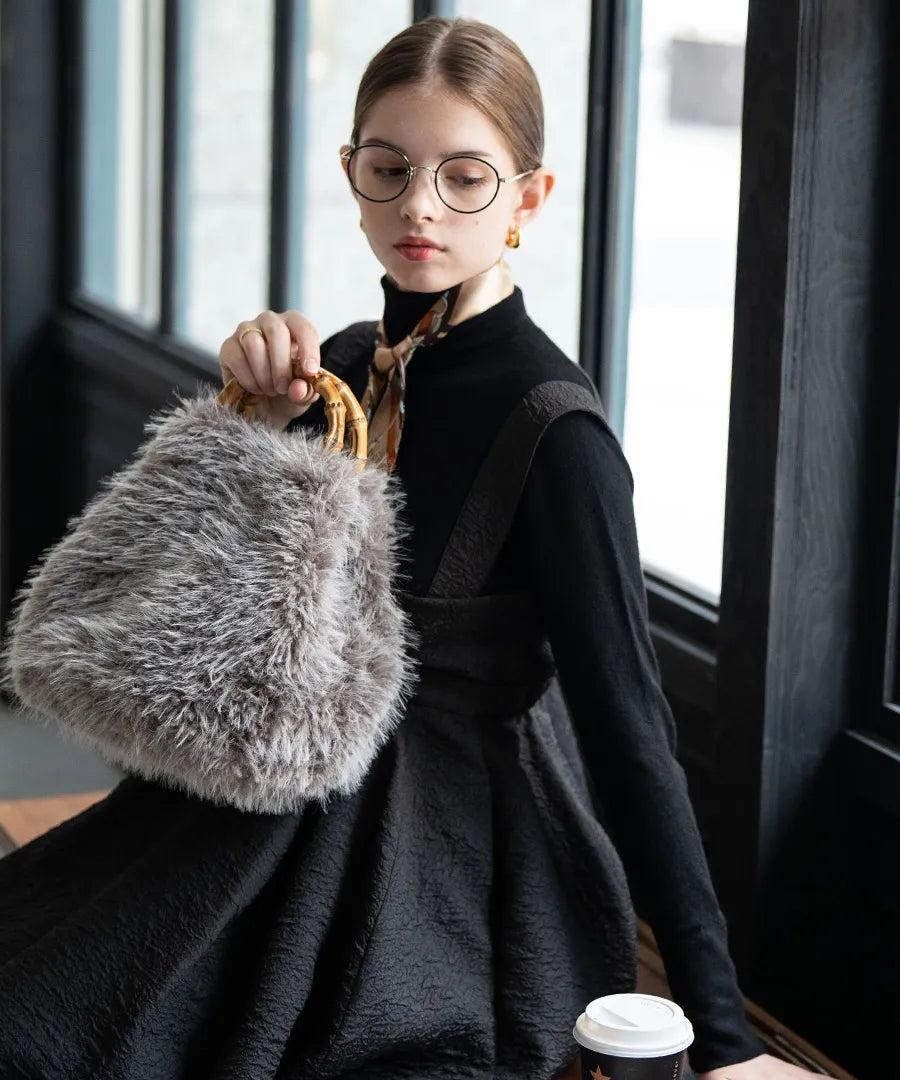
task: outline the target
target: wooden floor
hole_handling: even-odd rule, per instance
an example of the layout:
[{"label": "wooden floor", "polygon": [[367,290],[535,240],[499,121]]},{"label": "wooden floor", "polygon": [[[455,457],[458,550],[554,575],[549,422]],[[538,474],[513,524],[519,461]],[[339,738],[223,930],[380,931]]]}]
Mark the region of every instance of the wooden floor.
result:
[{"label": "wooden floor", "polygon": [[[0,856],[17,846],[21,846],[105,797],[106,791],[96,791],[77,795],[0,802]],[[771,1054],[822,1075],[841,1080],[855,1079],[750,1001],[745,998],[745,1007],[751,1023]],[[637,991],[671,998],[663,966],[652,932],[646,924],[639,923],[638,968]]]},{"label": "wooden floor", "polygon": [[46,798],[0,802],[0,828],[13,846],[21,846],[68,818],[77,814],[104,798],[107,792],[100,791],[87,793]]}]

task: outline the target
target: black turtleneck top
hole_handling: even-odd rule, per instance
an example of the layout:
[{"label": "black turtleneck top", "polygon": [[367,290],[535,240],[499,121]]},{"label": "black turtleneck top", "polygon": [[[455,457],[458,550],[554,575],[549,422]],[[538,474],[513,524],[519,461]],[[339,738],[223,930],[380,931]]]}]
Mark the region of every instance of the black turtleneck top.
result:
[{"label": "black turtleneck top", "polygon": [[[696,1028],[690,1055],[694,1070],[703,1071],[755,1057],[765,1049],[747,1023],[727,943],[726,926],[716,899],[682,769],[675,758],[675,723],[664,693],[650,636],[646,592],[635,530],[632,474],[615,434],[598,417],[576,411],[554,420],[538,446],[509,537],[484,592],[530,590],[539,605],[591,781],[602,796],[606,824],[622,858],[637,907],[655,931],[672,992]],[[407,587],[419,594],[426,592],[468,489],[502,421],[521,397],[539,382],[564,378],[590,387],[590,379],[529,319],[519,287],[511,296],[455,327],[445,338],[416,352],[407,367],[406,418],[395,471],[405,493]],[[383,276],[385,332],[390,342],[402,340],[439,294],[402,292]],[[353,367],[337,371],[358,397],[364,392],[369,355]],[[291,426],[323,423],[321,401]],[[333,337],[322,343],[322,364],[327,368]]]}]

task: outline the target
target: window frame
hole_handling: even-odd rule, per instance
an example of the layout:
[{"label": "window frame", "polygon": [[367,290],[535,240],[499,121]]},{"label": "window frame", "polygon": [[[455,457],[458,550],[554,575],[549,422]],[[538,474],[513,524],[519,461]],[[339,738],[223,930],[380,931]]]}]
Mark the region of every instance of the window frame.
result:
[{"label": "window frame", "polygon": [[[863,695],[860,722],[845,730],[841,747],[846,756],[848,780],[855,793],[900,821],[900,366],[897,362],[895,323],[896,298],[900,286],[900,210],[895,195],[900,185],[900,75],[888,64],[880,133],[886,149],[879,181],[879,223],[873,279],[874,315],[868,344],[873,372],[877,372],[877,385],[866,404],[869,463],[862,526],[871,554],[859,612],[869,629],[859,658],[867,692]],[[900,16],[896,12],[885,20],[885,40],[895,40],[900,31]]]},{"label": "window frame", "polygon": [[[641,36],[641,0],[592,0],[589,50],[580,339],[580,363],[597,385],[611,426],[621,440],[624,425],[627,359],[623,337],[627,332],[631,285],[631,233],[634,203]],[[715,680],[718,607],[702,591],[644,566],[652,638],[666,688],[694,706],[711,707],[715,698],[710,689]]]}]

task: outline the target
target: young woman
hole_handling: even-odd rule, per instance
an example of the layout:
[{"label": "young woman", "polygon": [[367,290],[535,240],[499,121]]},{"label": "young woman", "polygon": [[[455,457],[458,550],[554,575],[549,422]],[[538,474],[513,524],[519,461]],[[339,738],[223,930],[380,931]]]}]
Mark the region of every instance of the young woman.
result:
[{"label": "young woman", "polygon": [[543,165],[542,102],[534,73],[512,41],[483,23],[433,18],[402,31],[373,58],[361,81],[351,137],[339,156],[368,241],[385,270],[382,321],[354,324],[320,345],[313,325],[297,312],[265,312],[239,326],[220,348],[222,375],[265,397],[268,423],[312,430],[322,423],[322,404],[290,367],[296,358],[344,377],[370,413],[370,462],[393,473],[404,494],[403,600],[422,634],[421,681],[401,723],[353,796],[288,816],[241,814],[130,776],[103,802],[0,863],[0,1074],[50,1077],[371,1078],[548,1078],[573,1070],[573,1021],[591,997],[634,988],[635,958],[633,895],[654,924],[674,993],[696,1028],[690,1059],[703,1080],[800,1080],[812,1075],[768,1056],[748,1026],[682,772],[673,756],[674,728],[653,655],[633,517],[631,474],[589,379],[531,321],[504,258],[553,190],[553,173]]}]

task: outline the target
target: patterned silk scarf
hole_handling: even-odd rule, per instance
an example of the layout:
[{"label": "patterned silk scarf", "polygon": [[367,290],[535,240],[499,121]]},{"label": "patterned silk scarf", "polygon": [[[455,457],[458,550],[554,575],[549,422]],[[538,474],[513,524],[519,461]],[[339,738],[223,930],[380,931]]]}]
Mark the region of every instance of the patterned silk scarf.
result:
[{"label": "patterned silk scarf", "polygon": [[400,444],[405,415],[406,368],[417,350],[445,337],[454,326],[489,308],[512,293],[514,285],[510,271],[502,257],[487,270],[444,291],[421,318],[411,332],[394,346],[387,343],[383,318],[378,325],[378,337],[369,369],[367,386],[360,403],[369,423],[368,458],[391,473],[394,469]]}]

